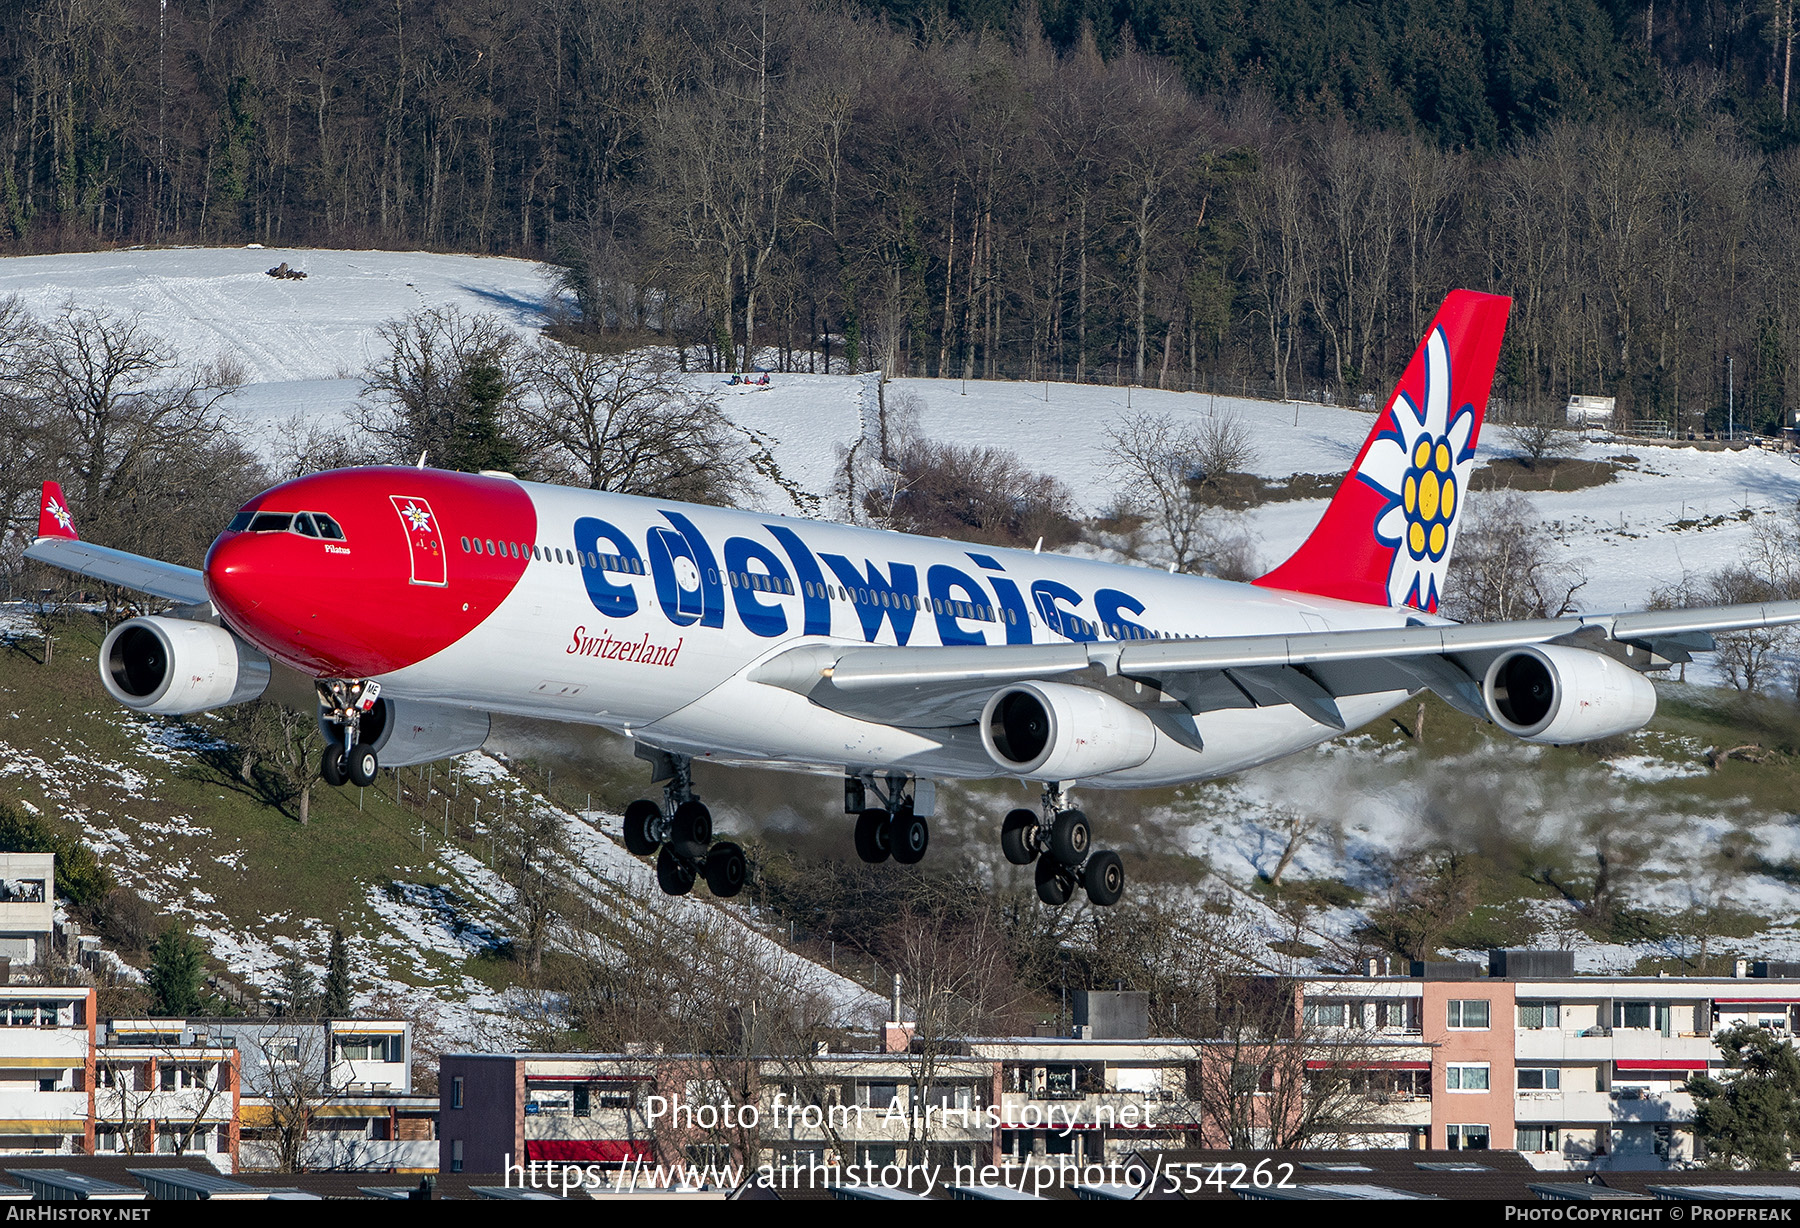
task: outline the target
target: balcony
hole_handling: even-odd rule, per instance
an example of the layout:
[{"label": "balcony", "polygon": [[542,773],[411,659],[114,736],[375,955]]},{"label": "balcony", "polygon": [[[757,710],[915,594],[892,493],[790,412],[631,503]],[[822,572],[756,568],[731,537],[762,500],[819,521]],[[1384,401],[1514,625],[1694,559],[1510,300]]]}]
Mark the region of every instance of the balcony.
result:
[{"label": "balcony", "polygon": [[66,1059],[69,1068],[85,1067],[88,1050],[88,1033],[84,1027],[16,1027],[0,1027],[0,1069],[18,1065],[15,1059],[59,1058]]},{"label": "balcony", "polygon": [[86,1120],[88,1116],[88,1094],[84,1091],[62,1091],[10,1090],[0,1092],[0,1132],[5,1132],[6,1122],[13,1121],[54,1120],[60,1121]]},{"label": "balcony", "polygon": [[1715,1059],[1719,1052],[1709,1036],[1699,1034],[1664,1036],[1652,1029],[1591,1029],[1582,1033],[1547,1027],[1543,1029],[1520,1029],[1515,1032],[1515,1060],[1522,1065],[1541,1061],[1607,1062],[1618,1060],[1660,1060],[1701,1061]]},{"label": "balcony", "polygon": [[1606,1092],[1569,1090],[1565,1091],[1522,1091],[1515,1095],[1515,1120],[1521,1123],[1569,1124],[1610,1122],[1614,1115],[1614,1103]]},{"label": "balcony", "polygon": [[1615,1123],[1642,1123],[1691,1122],[1693,1118],[1693,1099],[1686,1092],[1662,1092],[1632,1087],[1614,1088],[1609,1095],[1613,1105],[1613,1119]]}]

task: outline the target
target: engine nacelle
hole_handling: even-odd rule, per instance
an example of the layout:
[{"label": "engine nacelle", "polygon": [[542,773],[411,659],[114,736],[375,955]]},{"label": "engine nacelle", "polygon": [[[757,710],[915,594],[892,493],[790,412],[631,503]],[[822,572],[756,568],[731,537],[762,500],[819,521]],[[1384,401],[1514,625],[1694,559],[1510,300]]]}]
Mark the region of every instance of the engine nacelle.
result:
[{"label": "engine nacelle", "polygon": [[117,701],[133,710],[155,714],[189,714],[246,702],[261,695],[269,683],[271,668],[267,658],[226,629],[208,622],[152,616],[129,619],[115,627],[104,640],[98,655],[103,686]]},{"label": "engine nacelle", "polygon": [[[402,767],[444,759],[479,749],[489,737],[491,722],[489,713],[411,700],[395,700],[384,696],[361,719],[361,740],[373,747],[383,767]],[[321,711],[320,732],[330,742],[342,737],[338,727],[325,722]]]},{"label": "engine nacelle", "polygon": [[1657,699],[1653,685],[1640,672],[1600,652],[1561,645],[1539,645],[1515,649],[1497,658],[1487,670],[1482,691],[1490,718],[1504,730],[1526,741],[1554,744],[1584,742],[1635,730],[1647,724],[1655,712]]},{"label": "engine nacelle", "polygon": [[1105,693],[1089,688],[1049,682],[1029,682],[1012,685],[995,693],[984,706],[980,726],[984,748],[994,761],[1009,773],[1050,781],[1079,780],[1139,766],[1149,758],[1156,745],[1156,728],[1142,712]]}]

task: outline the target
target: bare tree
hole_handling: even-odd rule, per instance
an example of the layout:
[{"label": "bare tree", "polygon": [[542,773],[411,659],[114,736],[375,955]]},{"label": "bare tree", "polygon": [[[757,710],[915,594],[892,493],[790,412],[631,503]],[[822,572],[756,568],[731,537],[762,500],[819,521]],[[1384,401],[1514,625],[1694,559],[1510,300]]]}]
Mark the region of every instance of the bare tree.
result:
[{"label": "bare tree", "polygon": [[1518,412],[1505,426],[1506,441],[1520,454],[1522,464],[1528,469],[1535,470],[1547,460],[1561,456],[1571,445],[1575,436],[1561,410],[1536,403]]},{"label": "bare tree", "polygon": [[1549,526],[1538,516],[1527,498],[1516,491],[1485,493],[1472,501],[1465,514],[1470,518],[1458,536],[1447,579],[1443,610],[1448,616],[1467,621],[1496,621],[1563,616],[1577,609],[1575,597],[1588,581],[1578,564],[1562,558]]},{"label": "bare tree", "polygon": [[1268,884],[1278,887],[1283,876],[1295,858],[1324,823],[1324,815],[1310,807],[1282,806],[1278,812],[1277,830],[1285,837],[1285,843],[1274,867],[1267,877]]},{"label": "bare tree", "polygon": [[247,1064],[252,1071],[243,1094],[266,1101],[268,1124],[254,1128],[259,1136],[253,1140],[266,1146],[271,1166],[279,1172],[299,1172],[316,1163],[315,1125],[325,1109],[340,1097],[333,1084],[329,1029],[319,1022],[305,1022],[289,1030],[273,1027],[256,1038],[263,1051]]},{"label": "bare tree", "polygon": [[1229,578],[1245,578],[1237,574],[1254,565],[1249,539],[1241,523],[1193,497],[1195,484],[1251,460],[1248,436],[1236,419],[1228,416],[1184,423],[1170,416],[1145,412],[1126,416],[1105,429],[1112,470],[1124,504],[1152,524],[1165,557],[1175,570],[1190,572],[1208,571]]},{"label": "bare tree", "polygon": [[902,999],[913,1015],[905,1031],[909,1089],[908,1143],[929,1144],[931,1115],[916,1110],[926,1105],[949,1107],[942,1081],[950,1063],[971,1036],[1003,1034],[1017,1026],[1027,994],[1016,979],[999,920],[986,909],[959,916],[940,908],[922,913],[908,908],[897,917],[882,938],[882,952],[900,978]]},{"label": "bare tree", "polygon": [[388,350],[365,373],[365,400],[353,417],[362,430],[375,440],[385,461],[416,464],[422,455],[437,467],[462,470],[512,470],[522,457],[514,431],[523,384],[518,337],[497,315],[466,313],[454,306],[426,310],[383,324],[377,334]]},{"label": "bare tree", "polygon": [[168,1136],[173,1154],[204,1153],[206,1140],[200,1133],[211,1124],[228,1130],[232,1113],[229,1057],[223,1051],[164,1044],[135,1049],[128,1060],[117,1058],[99,1063],[94,1107],[97,1122],[116,1129],[119,1150],[127,1154],[149,1154],[152,1126],[159,1139]]},{"label": "bare tree", "polygon": [[543,955],[556,922],[566,909],[569,892],[566,870],[569,851],[563,816],[552,808],[527,802],[512,805],[498,824],[498,872],[514,894],[513,920],[517,948],[515,954],[534,979],[541,973]]},{"label": "bare tree", "polygon": [[642,348],[610,353],[545,340],[530,354],[529,372],[534,395],[522,419],[548,470],[561,479],[601,490],[731,506],[748,494],[743,475],[751,449],[746,435],[725,417],[715,396],[695,390],[664,351]]}]

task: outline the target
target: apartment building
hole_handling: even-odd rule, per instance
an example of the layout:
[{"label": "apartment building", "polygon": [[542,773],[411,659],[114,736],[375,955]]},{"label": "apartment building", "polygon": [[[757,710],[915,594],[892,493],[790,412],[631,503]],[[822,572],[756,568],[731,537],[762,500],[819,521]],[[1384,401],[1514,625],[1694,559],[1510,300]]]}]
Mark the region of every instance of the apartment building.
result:
[{"label": "apartment building", "polygon": [[[920,1052],[907,1023],[890,1022],[870,1051],[759,1057],[735,1064],[686,1054],[447,1054],[440,1066],[441,1165],[444,1172],[491,1171],[532,1163],[657,1165],[739,1162],[792,1168],[933,1163],[995,1166],[1121,1163],[1138,1149],[1226,1143],[1236,1135],[1267,1141],[1281,1137],[1273,1119],[1297,1111],[1310,1066],[1366,1065],[1377,1087],[1343,1133],[1353,1145],[1405,1146],[1424,1138],[1430,1115],[1429,1095],[1413,1093],[1412,1069],[1429,1070],[1430,1049],[1396,1018],[1396,1031],[1374,1039],[1256,1039],[1246,1042],[1149,1037],[1142,993],[1076,993],[1077,1036],[968,1038]],[[1220,1099],[1242,1110],[1241,1122],[1220,1122]],[[1404,1077],[1405,1092],[1389,1095],[1389,1084]],[[757,1110],[753,1125],[740,1112],[746,1103]],[[741,1110],[734,1121],[721,1112],[728,1105]]]},{"label": "apartment building", "polygon": [[1418,1038],[1431,1053],[1425,1089],[1430,1104],[1429,1124],[1413,1145],[1452,1149],[1516,1148],[1543,1169],[1657,1169],[1695,1159],[1692,1098],[1682,1088],[1692,1074],[1723,1067],[1713,1034],[1742,1021],[1791,1037],[1800,1023],[1800,965],[1738,962],[1737,975],[1727,978],[1576,976],[1571,952],[1493,951],[1486,966],[1475,963],[1415,963],[1408,974],[1305,978],[1300,987],[1307,1020],[1347,1035],[1369,1028],[1382,1011],[1417,1020]]},{"label": "apartment building", "polygon": [[0,1155],[75,1154],[91,1151],[94,1139],[95,1039],[95,992],[92,988],[0,984]]},{"label": "apartment building", "polygon": [[95,1059],[93,1153],[105,1155],[187,1155],[204,1157],[224,1174],[237,1171],[241,1081],[238,1050],[207,1033],[204,1023],[173,1019],[117,1019],[105,1023]]}]

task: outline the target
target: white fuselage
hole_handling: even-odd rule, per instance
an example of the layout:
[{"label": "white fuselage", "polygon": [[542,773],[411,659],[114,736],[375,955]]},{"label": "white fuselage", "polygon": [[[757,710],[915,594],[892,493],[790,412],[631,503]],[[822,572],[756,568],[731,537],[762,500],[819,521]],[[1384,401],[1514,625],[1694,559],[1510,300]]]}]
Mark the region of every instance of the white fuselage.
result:
[{"label": "white fuselage", "polygon": [[[975,728],[910,729],[847,717],[785,689],[748,680],[756,665],[798,644],[887,645],[1046,643],[1127,638],[1240,636],[1402,626],[1416,613],[1136,567],[667,501],[524,483],[536,512],[538,550],[515,588],[472,632],[429,658],[379,678],[385,695],[605,727],[698,758],[832,772],[900,771],[940,778],[1009,776],[983,751]],[[1339,733],[1288,705],[1203,712],[1195,717],[1205,750],[1196,751],[1163,737],[1145,763],[1083,783],[1124,788],[1176,783],[1226,774],[1318,744]],[[1341,699],[1348,728],[1363,724],[1407,698],[1399,691]],[[575,564],[575,549],[602,557],[600,569]]]}]

